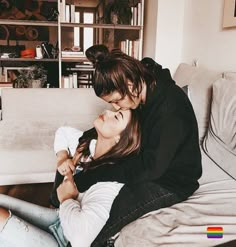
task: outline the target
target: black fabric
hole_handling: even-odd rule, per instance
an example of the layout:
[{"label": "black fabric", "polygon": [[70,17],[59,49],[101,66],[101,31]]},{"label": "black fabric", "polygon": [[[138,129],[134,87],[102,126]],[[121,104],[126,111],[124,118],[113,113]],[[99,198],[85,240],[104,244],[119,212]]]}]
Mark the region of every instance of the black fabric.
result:
[{"label": "black fabric", "polygon": [[157,73],[157,83],[155,91],[147,90],[147,100],[140,110],[142,125],[142,145],[140,155],[127,158],[124,162],[114,165],[105,165],[93,170],[89,170],[84,173],[80,173],[75,176],[75,181],[80,192],[87,190],[92,185],[100,181],[116,181],[128,184],[135,184],[147,181],[154,181],[180,194],[193,193],[199,186],[197,181],[201,175],[201,157],[198,139],[198,132],[197,123],[192,106],[188,98],[180,88],[174,84],[168,69],[163,69]]},{"label": "black fabric", "polygon": [[59,208],[60,204],[59,200],[58,199],[56,190],[63,181],[64,180],[64,176],[62,176],[57,170],[56,173],[53,187],[52,191],[50,195],[49,201],[52,206],[56,208]]},{"label": "black fabric", "polygon": [[[157,184],[152,182],[147,183],[142,183],[134,186],[123,186],[120,192],[119,196],[117,196],[113,204],[108,221],[91,246],[96,247],[104,246],[107,242],[107,238],[114,236],[118,232],[126,225],[130,223],[146,213],[165,207],[167,207],[177,203],[183,200],[175,194]],[[123,198],[127,198],[124,204]],[[139,197],[141,193],[141,198]]]}]

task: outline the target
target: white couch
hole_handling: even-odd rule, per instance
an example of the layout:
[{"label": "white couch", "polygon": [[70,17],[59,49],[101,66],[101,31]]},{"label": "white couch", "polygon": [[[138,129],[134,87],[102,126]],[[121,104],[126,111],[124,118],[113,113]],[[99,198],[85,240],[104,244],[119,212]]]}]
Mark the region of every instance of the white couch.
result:
[{"label": "white couch", "polygon": [[[115,242],[115,247],[155,247],[159,246],[166,247],[202,247],[215,246],[224,243],[228,241],[235,240],[230,246],[236,246],[236,141],[236,73],[232,73],[212,71],[202,67],[195,67],[185,64],[180,64],[174,76],[176,83],[182,87],[187,86],[187,92],[193,105],[198,122],[200,142],[202,153],[203,174],[200,180],[200,188],[187,200],[171,207],[158,210],[147,214],[123,228]],[[223,228],[223,238],[213,239],[207,237],[207,227],[218,226]]]},{"label": "white couch", "polygon": [[104,109],[110,106],[96,96],[92,88],[81,89],[3,89],[1,94],[2,100],[2,114],[0,122],[0,185],[6,185],[34,183],[54,182],[56,163],[55,155],[53,151],[53,142],[56,129],[63,125],[69,125],[84,130],[88,129],[92,127],[93,121]]}]

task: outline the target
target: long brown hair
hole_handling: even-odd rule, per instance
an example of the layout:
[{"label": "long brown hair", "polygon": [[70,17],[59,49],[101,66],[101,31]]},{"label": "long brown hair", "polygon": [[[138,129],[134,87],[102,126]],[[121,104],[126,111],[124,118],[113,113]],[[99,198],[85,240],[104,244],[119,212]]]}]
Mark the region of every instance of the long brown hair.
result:
[{"label": "long brown hair", "polygon": [[128,87],[128,81],[131,81],[133,84],[133,91],[137,97],[138,97],[142,90],[143,83],[150,84],[155,83],[155,79],[151,73],[147,69],[140,61],[129,56],[122,52],[118,49],[113,49],[110,53],[106,46],[102,45],[94,45],[86,50],[86,55],[89,60],[94,63],[95,67],[95,73],[93,79],[93,85],[95,92],[98,97],[104,96],[114,92],[114,91],[118,91],[123,98],[127,95],[131,100],[134,95],[130,91]]},{"label": "long brown hair", "polygon": [[121,132],[119,142],[112,147],[108,152],[96,159],[92,159],[88,162],[82,162],[83,158],[87,158],[90,154],[89,147],[91,140],[97,138],[97,133],[95,128],[92,129],[84,133],[82,137],[79,140],[79,144],[76,150],[75,156],[76,163],[83,167],[85,171],[89,169],[93,169],[104,164],[113,164],[128,156],[128,155],[138,153],[140,149],[141,141],[141,130],[138,112],[136,110],[132,110],[131,118],[125,129]]}]

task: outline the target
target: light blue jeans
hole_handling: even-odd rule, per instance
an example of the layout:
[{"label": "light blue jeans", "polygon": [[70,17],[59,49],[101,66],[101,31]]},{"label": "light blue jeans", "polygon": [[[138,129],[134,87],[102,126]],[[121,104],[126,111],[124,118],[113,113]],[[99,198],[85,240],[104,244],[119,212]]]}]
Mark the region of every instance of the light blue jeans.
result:
[{"label": "light blue jeans", "polygon": [[60,223],[58,210],[44,207],[40,206],[11,197],[6,195],[0,194],[0,207],[2,207],[9,210],[10,215],[4,227],[0,231],[0,246],[3,247],[40,247],[44,246],[51,247],[64,247],[68,245],[68,240],[64,237],[62,228]]}]

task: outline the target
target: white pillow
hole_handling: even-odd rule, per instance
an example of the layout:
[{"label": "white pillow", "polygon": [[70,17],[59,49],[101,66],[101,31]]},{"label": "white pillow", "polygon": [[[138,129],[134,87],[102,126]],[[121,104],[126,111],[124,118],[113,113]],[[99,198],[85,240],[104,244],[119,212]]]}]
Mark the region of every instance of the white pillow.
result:
[{"label": "white pillow", "polygon": [[192,104],[197,119],[199,132],[199,138],[201,144],[206,133],[209,123],[210,109],[211,105],[212,89],[212,84],[218,79],[222,77],[221,73],[203,68],[198,68],[198,69],[191,79],[188,89],[189,91],[189,97]]},{"label": "white pillow", "polygon": [[204,140],[203,144],[203,148],[207,155],[219,166],[229,174],[236,179],[236,81],[229,80],[223,79],[218,79],[213,85],[213,91],[211,111],[210,122],[207,134]]}]

